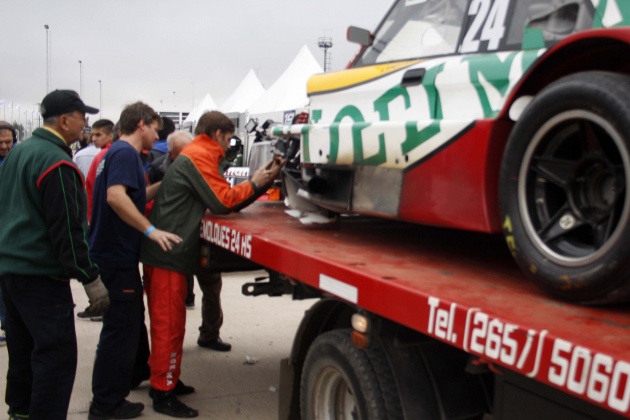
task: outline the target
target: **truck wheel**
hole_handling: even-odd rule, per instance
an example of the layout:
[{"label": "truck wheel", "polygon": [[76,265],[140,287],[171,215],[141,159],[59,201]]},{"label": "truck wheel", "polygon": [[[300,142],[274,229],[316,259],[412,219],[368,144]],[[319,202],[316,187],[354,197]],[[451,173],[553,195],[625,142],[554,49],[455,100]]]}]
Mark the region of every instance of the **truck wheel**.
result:
[{"label": "truck wheel", "polygon": [[366,351],[358,349],[351,342],[351,329],[329,331],[322,334],[313,342],[306,357],[302,373],[301,390],[301,416],[302,420],[351,419],[356,420],[403,419],[402,411],[394,378],[384,353],[378,345],[373,345]]},{"label": "truck wheel", "polygon": [[624,75],[594,71],[580,73],[558,80],[535,97],[516,124],[509,138],[503,157],[500,179],[499,194],[504,230],[508,244],[518,264],[537,283],[553,295],[566,300],[588,304],[599,304],[626,301],[630,296],[630,196],[628,189],[630,182],[630,78]]}]

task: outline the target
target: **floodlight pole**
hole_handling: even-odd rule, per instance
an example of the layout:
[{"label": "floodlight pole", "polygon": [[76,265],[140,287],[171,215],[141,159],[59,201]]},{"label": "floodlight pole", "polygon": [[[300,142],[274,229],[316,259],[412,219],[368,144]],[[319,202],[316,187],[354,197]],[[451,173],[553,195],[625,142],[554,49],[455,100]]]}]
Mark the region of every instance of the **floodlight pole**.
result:
[{"label": "floodlight pole", "polygon": [[324,72],[327,72],[330,68],[330,54],[328,50],[333,46],[332,38],[328,37],[320,37],[318,40],[318,47],[324,51]]},{"label": "floodlight pole", "polygon": [[102,81],[100,80],[98,80],[99,86],[99,119],[102,119],[102,109],[103,105],[102,100]]}]

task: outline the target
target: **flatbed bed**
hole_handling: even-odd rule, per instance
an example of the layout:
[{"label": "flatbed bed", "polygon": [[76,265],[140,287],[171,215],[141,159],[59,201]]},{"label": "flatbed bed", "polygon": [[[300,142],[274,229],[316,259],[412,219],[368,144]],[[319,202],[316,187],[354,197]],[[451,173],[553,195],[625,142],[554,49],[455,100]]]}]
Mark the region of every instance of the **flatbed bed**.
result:
[{"label": "flatbed bed", "polygon": [[630,307],[626,305],[600,308],[578,306],[551,298],[526,279],[513,260],[502,236],[429,227],[361,216],[341,216],[337,222],[325,225],[306,225],[285,213],[282,203],[255,203],[239,213],[226,216],[207,215],[202,222],[201,235],[207,241],[370,312],[465,351],[491,366],[501,366],[630,419]]}]

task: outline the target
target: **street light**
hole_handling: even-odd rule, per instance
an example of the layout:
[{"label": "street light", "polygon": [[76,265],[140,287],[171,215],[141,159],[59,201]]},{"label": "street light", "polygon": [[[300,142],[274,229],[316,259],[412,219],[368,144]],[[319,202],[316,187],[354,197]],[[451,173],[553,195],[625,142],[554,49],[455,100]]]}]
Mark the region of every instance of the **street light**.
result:
[{"label": "street light", "polygon": [[102,119],[102,84],[101,80],[98,80],[99,86],[99,119]]},{"label": "street light", "polygon": [[82,84],[83,86],[82,78],[83,80],[82,71],[82,61],[80,60],[78,60],[79,65],[80,69],[80,79],[79,92],[79,96],[82,97],[83,97],[82,92]]},{"label": "street light", "polygon": [[49,25],[45,24],[44,26],[46,31],[46,94],[49,93],[50,89],[50,62],[49,51],[50,53],[49,44]]}]

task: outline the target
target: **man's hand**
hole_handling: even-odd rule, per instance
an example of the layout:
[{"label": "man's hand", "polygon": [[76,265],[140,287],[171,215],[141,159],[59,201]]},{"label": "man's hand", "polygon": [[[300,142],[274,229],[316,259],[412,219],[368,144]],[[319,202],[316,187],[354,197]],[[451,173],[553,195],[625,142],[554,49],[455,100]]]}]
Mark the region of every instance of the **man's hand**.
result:
[{"label": "man's hand", "polygon": [[275,158],[269,161],[265,166],[258,169],[254,174],[251,179],[255,183],[260,186],[265,186],[273,182],[286,162],[286,160],[279,157],[275,157]]},{"label": "man's hand", "polygon": [[89,300],[90,305],[84,310],[91,316],[101,316],[109,307],[110,303],[108,291],[102,282],[99,275],[97,279],[89,283],[83,285]]},{"label": "man's hand", "polygon": [[164,231],[158,229],[154,229],[148,236],[148,238],[157,243],[161,247],[163,251],[167,252],[173,248],[173,244],[178,244],[182,242],[182,238],[175,234]]}]

